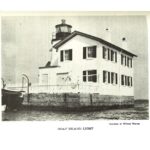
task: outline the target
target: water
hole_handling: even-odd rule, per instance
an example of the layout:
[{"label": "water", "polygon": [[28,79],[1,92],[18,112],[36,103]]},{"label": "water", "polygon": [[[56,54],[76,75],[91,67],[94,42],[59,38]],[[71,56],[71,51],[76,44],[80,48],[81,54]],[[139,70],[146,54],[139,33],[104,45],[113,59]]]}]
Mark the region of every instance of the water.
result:
[{"label": "water", "polygon": [[145,120],[149,119],[148,112],[148,101],[136,101],[135,104],[134,108],[116,109],[106,110],[90,112],[71,112],[53,111],[27,110],[12,111],[6,112],[2,112],[2,120],[5,121],[38,121],[59,120],[100,120],[115,120],[113,119],[120,120]]}]

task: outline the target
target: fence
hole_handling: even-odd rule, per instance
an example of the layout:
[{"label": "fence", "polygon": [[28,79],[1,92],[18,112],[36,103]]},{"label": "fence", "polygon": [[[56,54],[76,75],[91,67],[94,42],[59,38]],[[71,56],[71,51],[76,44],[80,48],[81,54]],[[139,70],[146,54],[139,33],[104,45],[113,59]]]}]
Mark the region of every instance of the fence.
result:
[{"label": "fence", "polygon": [[[72,84],[70,85],[33,85],[29,87],[29,92],[32,93],[79,93],[77,92],[86,93],[99,93],[99,86],[97,85],[85,85],[79,84],[81,85],[77,84]],[[27,92],[27,87],[20,87],[11,86],[7,87],[7,89],[20,91],[21,90]]]}]

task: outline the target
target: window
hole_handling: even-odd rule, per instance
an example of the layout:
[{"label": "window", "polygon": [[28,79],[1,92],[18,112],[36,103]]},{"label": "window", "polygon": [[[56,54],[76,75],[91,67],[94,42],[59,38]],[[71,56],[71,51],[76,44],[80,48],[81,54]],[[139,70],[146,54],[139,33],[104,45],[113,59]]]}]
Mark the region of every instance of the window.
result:
[{"label": "window", "polygon": [[121,75],[121,85],[132,87],[132,77],[124,75]]},{"label": "window", "polygon": [[83,59],[92,58],[96,58],[96,46],[93,46],[89,47],[83,47]]},{"label": "window", "polygon": [[86,70],[88,71],[83,71],[83,82],[97,82],[97,70]]},{"label": "window", "polygon": [[107,71],[103,71],[103,83],[109,83],[114,84],[118,84],[118,78],[117,73]]},{"label": "window", "polygon": [[72,50],[65,50],[65,60],[72,60]]},{"label": "window", "polygon": [[66,26],[61,26],[60,29],[61,27],[61,32],[68,32],[68,27]]},{"label": "window", "polygon": [[64,50],[60,51],[60,61],[63,61],[72,60],[72,49],[68,49],[70,50]]},{"label": "window", "polygon": [[121,85],[124,85],[124,75],[121,75]]},{"label": "window", "polygon": [[114,74],[115,73],[111,72],[111,83],[114,84]]},{"label": "window", "polygon": [[114,52],[115,51],[111,50],[111,61],[114,61]]},{"label": "window", "polygon": [[117,62],[117,52],[108,48],[107,49],[104,45],[102,48],[102,54],[104,59],[110,60],[116,62]]},{"label": "window", "polygon": [[107,71],[103,71],[103,82],[104,84],[107,80]]},{"label": "window", "polygon": [[57,27],[56,29],[56,33],[61,32],[61,31],[60,27]]},{"label": "window", "polygon": [[127,57],[127,65],[129,68],[129,59],[131,58]]},{"label": "window", "polygon": [[125,66],[133,68],[132,67],[132,58],[129,57],[124,54],[121,54],[121,65],[125,65]]},{"label": "window", "polygon": [[127,80],[127,85],[130,86],[130,77],[128,75]]},{"label": "window", "polygon": [[103,46],[103,58],[106,59],[106,54],[107,52],[106,47]]}]

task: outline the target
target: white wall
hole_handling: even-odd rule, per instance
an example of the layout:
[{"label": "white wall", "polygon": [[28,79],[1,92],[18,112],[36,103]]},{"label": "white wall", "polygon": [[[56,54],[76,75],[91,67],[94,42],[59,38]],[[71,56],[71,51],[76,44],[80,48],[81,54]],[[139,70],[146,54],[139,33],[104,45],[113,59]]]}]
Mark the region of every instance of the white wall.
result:
[{"label": "white wall", "polygon": [[[134,95],[133,90],[134,92],[133,87],[123,86],[122,86],[120,82],[121,82],[121,74],[122,74],[133,77],[133,67],[131,68],[126,67],[128,66],[122,66],[121,63],[121,57],[120,52],[117,51],[117,63],[113,62],[109,60],[103,59],[102,54],[102,47],[103,45],[96,41],[88,38],[77,35],[66,43],[59,47],[58,51],[56,55],[58,59],[58,64],[59,68],[52,68],[40,69],[39,74],[47,73],[49,75],[49,79],[48,84],[55,84],[56,86],[56,74],[59,73],[68,72],[71,76],[72,81],[70,82],[75,83],[79,82],[80,85],[86,85],[99,86],[99,90],[98,88],[96,92],[98,92],[103,95],[124,95],[132,96]],[[83,74],[82,74],[84,70],[93,70],[96,69],[98,74],[98,82],[96,83],[87,83],[83,82]],[[118,74],[118,84],[116,85],[117,84],[112,85],[112,84],[103,83],[103,70],[109,71],[110,72],[114,72]],[[93,46],[96,45],[97,47],[97,57],[92,59],[83,59],[83,47],[92,46]],[[61,62],[60,59],[60,50],[66,50],[68,49],[72,49],[72,61],[65,61]],[[92,92],[90,91],[92,90],[88,91],[88,87],[86,92]],[[56,56],[55,59],[56,61]]]}]

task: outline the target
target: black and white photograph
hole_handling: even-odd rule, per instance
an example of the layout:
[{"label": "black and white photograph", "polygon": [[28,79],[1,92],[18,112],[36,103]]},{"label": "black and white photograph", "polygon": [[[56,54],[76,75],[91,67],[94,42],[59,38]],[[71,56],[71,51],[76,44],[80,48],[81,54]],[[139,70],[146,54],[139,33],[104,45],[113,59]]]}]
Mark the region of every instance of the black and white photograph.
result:
[{"label": "black and white photograph", "polygon": [[104,15],[98,13],[98,15],[93,15],[89,13],[82,15],[77,14],[69,15],[68,11],[68,15],[56,14],[36,16],[29,15],[3,16],[1,18],[1,94],[2,105],[1,107],[2,121],[63,121],[78,120],[82,121],[87,120],[149,120],[148,87],[148,27],[146,15],[112,15],[114,14]]}]

